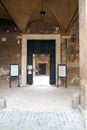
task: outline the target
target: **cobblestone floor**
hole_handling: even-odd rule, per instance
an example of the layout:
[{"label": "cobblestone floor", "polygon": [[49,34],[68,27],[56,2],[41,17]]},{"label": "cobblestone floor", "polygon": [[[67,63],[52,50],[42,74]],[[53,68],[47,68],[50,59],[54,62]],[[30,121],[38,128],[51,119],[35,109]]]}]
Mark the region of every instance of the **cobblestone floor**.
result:
[{"label": "cobblestone floor", "polygon": [[24,111],[12,109],[10,110],[6,109],[4,110],[0,110],[0,130],[84,130],[83,127],[83,122],[81,117],[78,111],[77,110],[66,112],[34,112]]},{"label": "cobblestone floor", "polygon": [[[73,94],[79,94],[79,88],[77,87],[67,87],[67,89],[63,87],[58,87],[58,88],[51,86],[47,85],[45,86],[40,83],[41,84],[33,86],[17,87],[12,81],[12,88],[9,88],[7,84],[4,86],[1,85],[0,88],[0,95],[1,97],[5,97],[6,101],[6,109],[0,110],[0,130],[86,130],[82,127],[84,126],[83,122],[84,122],[78,110],[73,110],[72,106],[72,102]],[[87,119],[87,114],[86,117]]]}]

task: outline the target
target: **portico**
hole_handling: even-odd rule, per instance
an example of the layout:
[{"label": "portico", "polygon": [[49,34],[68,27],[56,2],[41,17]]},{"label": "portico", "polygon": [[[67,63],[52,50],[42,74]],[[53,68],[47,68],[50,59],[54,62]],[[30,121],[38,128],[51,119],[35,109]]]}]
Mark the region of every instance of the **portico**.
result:
[{"label": "portico", "polygon": [[[56,0],[55,2],[52,0],[44,0],[44,3],[45,17],[44,17],[40,15],[41,9],[41,2],[40,0],[34,1],[27,0],[15,1],[1,0],[0,3],[0,24],[1,28],[0,33],[0,40],[1,38],[0,45],[0,74],[5,71],[6,76],[10,75],[9,74],[9,65],[15,63],[15,64],[19,64],[20,68],[21,86],[24,86],[23,87],[27,85],[28,69],[28,60],[27,62],[28,54],[28,50],[27,44],[28,40],[54,40],[55,42],[55,82],[56,80],[55,86],[59,85],[58,84],[58,69],[57,71],[58,64],[63,63],[67,65],[68,71],[68,87],[71,86],[79,86],[80,89],[80,99],[79,108],[83,115],[85,120],[85,116],[87,112],[87,0],[63,0],[65,1],[60,0]],[[75,84],[73,83],[74,79],[79,81],[80,85],[76,82]],[[86,124],[85,122],[85,127],[87,127]],[[69,4],[69,9],[68,7]],[[9,22],[9,27],[8,25]]]}]

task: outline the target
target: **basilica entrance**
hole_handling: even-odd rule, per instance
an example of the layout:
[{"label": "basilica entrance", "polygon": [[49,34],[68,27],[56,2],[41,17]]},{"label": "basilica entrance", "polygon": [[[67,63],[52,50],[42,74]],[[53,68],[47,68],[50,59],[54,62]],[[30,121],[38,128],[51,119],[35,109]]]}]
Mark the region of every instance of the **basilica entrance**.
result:
[{"label": "basilica entrance", "polygon": [[56,83],[56,74],[55,70],[56,72],[56,68],[55,53],[55,40],[28,40],[27,43],[27,84],[28,84],[32,85],[33,83],[33,79],[34,73],[32,72],[36,70],[37,69],[42,71],[39,71],[40,76],[42,74],[46,74],[46,66],[45,62],[41,61],[43,62],[38,64],[39,68],[37,68],[36,63],[33,69],[33,63],[34,65],[33,60],[33,55],[49,55],[49,60],[50,58],[49,63],[50,64],[49,71],[49,78],[50,76],[49,80],[50,78],[49,82],[52,86],[53,85]]}]

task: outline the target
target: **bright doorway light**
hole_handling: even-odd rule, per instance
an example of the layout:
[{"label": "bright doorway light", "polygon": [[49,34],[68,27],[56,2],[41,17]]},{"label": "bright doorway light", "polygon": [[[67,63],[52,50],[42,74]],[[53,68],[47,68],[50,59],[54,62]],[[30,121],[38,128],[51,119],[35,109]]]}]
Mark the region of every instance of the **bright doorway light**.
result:
[{"label": "bright doorway light", "polygon": [[48,54],[34,54],[33,57],[33,84],[36,85],[49,85],[49,81],[50,69],[50,55]]}]

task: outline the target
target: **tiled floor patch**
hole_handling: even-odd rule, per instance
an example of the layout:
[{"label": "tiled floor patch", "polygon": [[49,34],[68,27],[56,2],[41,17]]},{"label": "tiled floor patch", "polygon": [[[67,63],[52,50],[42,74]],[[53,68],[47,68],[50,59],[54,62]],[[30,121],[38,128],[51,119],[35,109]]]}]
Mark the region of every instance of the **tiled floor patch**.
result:
[{"label": "tiled floor patch", "polygon": [[11,109],[13,110],[0,110],[0,130],[84,130],[83,127],[83,123],[80,115],[78,111],[76,110],[77,111],[65,112],[34,112],[22,111]]}]

